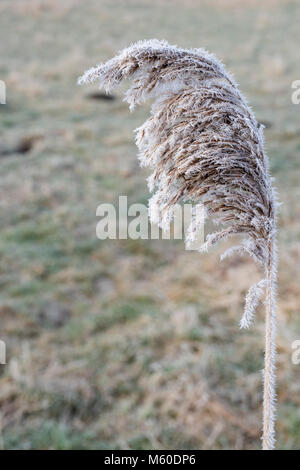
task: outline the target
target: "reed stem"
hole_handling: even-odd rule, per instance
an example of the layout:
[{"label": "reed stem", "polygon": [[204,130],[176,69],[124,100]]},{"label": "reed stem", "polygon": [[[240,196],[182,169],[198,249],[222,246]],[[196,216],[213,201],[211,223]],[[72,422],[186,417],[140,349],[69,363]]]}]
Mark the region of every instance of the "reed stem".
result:
[{"label": "reed stem", "polygon": [[262,439],[263,443],[263,450],[270,450],[274,449],[275,443],[275,406],[276,394],[275,390],[276,372],[276,305],[275,301],[276,279],[276,254],[275,239],[273,238],[269,243],[269,256],[267,268],[267,278],[266,301],[265,350],[264,388],[263,407],[263,435]]}]

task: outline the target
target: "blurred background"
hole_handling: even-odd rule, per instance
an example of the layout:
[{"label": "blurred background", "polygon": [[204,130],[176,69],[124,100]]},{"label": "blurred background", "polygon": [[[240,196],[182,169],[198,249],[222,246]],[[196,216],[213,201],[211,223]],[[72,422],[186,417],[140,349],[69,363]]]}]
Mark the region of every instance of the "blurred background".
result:
[{"label": "blurred background", "polygon": [[0,336],[7,346],[7,364],[0,366],[0,446],[9,449],[253,449],[260,447],[264,321],[263,307],[259,309],[255,326],[245,332],[238,329],[246,289],[261,276],[252,261],[233,257],[220,264],[219,255],[224,246],[205,255],[184,250],[183,241],[115,240],[100,241],[96,237],[96,207],[103,202],[117,203],[120,194],[127,195],[130,202],[147,203],[149,196],[145,180],[148,172],[138,168],[133,130],[143,123],[150,109],[145,105],[130,114],[120,88],[109,100],[97,92],[97,86],[78,87],[75,82],[85,69],[108,59],[136,40],[156,37],[184,47],[203,47],[216,54],[234,75],[254,110],[258,120],[265,124],[266,147],[282,204],[280,216],[279,247],[280,251],[278,329],[278,449],[300,449],[300,367],[292,364],[292,342],[300,338],[300,226],[300,160],[300,107],[291,103],[291,82],[300,78],[299,59],[300,1],[278,0],[179,0],[0,0],[1,79],[7,86],[7,105],[0,105]]}]

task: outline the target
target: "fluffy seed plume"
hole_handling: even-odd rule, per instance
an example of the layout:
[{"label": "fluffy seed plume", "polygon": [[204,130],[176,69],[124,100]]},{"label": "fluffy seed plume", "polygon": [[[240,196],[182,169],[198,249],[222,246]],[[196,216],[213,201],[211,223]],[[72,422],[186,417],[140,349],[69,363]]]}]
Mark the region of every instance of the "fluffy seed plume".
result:
[{"label": "fluffy seed plume", "polygon": [[108,93],[125,79],[132,78],[134,83],[124,96],[131,109],[149,99],[153,101],[150,118],[136,132],[136,142],[139,149],[139,158],[141,165],[150,167],[153,171],[148,181],[149,189],[155,193],[149,201],[149,214],[152,221],[159,223],[162,228],[167,228],[173,216],[174,206],[182,200],[204,205],[206,216],[211,218],[220,226],[220,230],[208,235],[200,251],[204,251],[231,236],[241,235],[241,244],[227,251],[226,256],[236,251],[245,252],[265,268],[265,278],[250,288],[246,298],[244,314],[240,326],[248,328],[253,319],[255,309],[264,289],[266,290],[266,340],[264,386],[264,416],[263,449],[274,449],[275,393],[275,301],[276,279],[276,198],[269,174],[269,166],[263,143],[263,126],[258,123],[234,80],[221,63],[212,55],[202,49],[187,50],[171,46],[166,41],[150,40],[137,42],[112,59],[89,70],[79,80],[79,84],[97,81]]}]

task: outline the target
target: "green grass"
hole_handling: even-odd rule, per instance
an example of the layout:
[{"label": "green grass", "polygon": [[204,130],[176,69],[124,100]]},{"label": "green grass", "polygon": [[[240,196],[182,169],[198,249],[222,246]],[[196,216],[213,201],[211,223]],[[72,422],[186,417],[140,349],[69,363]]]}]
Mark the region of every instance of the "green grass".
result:
[{"label": "green grass", "polygon": [[36,428],[34,424],[30,427],[23,430],[18,430],[7,435],[4,440],[4,447],[14,450],[44,450],[48,449],[61,450],[106,450],[111,448],[109,443],[101,443],[93,433],[83,431],[79,432],[73,432],[64,425],[50,420],[43,423],[41,427]]}]

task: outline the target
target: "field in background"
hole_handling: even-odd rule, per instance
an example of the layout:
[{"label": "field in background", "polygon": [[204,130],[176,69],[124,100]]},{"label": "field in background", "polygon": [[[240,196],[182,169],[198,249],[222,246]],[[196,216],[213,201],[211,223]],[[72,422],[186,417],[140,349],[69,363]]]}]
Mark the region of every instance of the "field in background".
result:
[{"label": "field in background", "polygon": [[260,121],[266,124],[266,146],[281,199],[279,246],[280,250],[278,353],[278,449],[300,449],[300,367],[291,363],[291,343],[300,337],[300,201],[300,107],[291,103],[291,81],[300,79],[299,58],[300,4],[292,1],[157,1],[2,0],[0,4],[0,38],[2,43],[0,75],[7,85],[7,105],[0,105],[0,338],[6,341],[8,364],[0,368],[0,445],[10,449],[117,449],[252,449],[260,447],[261,391],[261,370],[263,365],[264,321],[261,308],[254,328],[242,333],[238,325],[246,289],[260,276],[252,261],[236,257],[219,264],[220,249],[205,255],[186,251],[180,241],[98,241],[95,236],[96,208],[102,202],[117,202],[119,194],[129,195],[129,202],[146,202],[149,197],[145,182],[146,172],[138,168],[132,130],[144,122],[149,110],[146,105],[130,114],[119,89],[112,100],[95,100],[87,96],[97,88],[78,88],[75,80],[87,68],[111,57],[120,49],[139,39],[156,37],[184,47],[205,47],[221,58],[240,84]]}]

